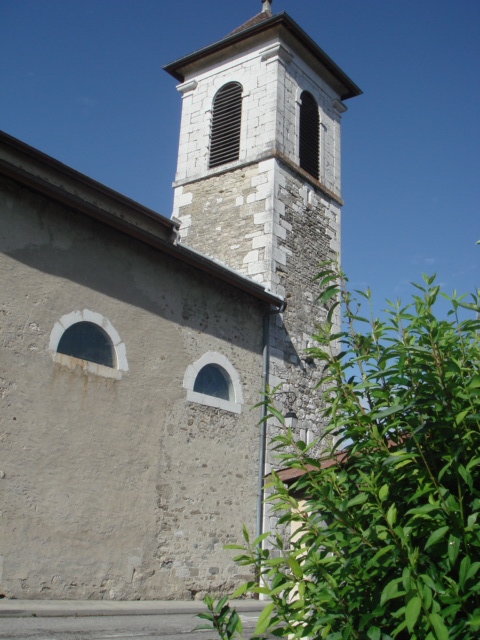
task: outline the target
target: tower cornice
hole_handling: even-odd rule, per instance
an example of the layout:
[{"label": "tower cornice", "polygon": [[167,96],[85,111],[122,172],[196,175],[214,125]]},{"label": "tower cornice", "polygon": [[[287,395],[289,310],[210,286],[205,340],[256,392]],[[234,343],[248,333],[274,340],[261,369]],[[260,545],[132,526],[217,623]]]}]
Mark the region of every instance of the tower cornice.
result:
[{"label": "tower cornice", "polygon": [[270,159],[275,159],[282,163],[299,176],[305,182],[309,184],[329,199],[340,206],[344,206],[344,202],[340,194],[335,193],[321,182],[313,177],[290,159],[284,154],[276,150],[270,150],[257,157],[247,161],[240,161],[209,170],[208,173],[178,180],[173,183],[174,188],[186,186],[208,180],[214,177],[240,170],[252,166]]},{"label": "tower cornice", "polygon": [[230,48],[234,52],[243,49],[252,42],[258,42],[261,47],[262,40],[272,36],[283,37],[300,47],[306,55],[311,56],[314,60],[324,71],[325,80],[335,89],[341,100],[355,97],[362,94],[361,90],[315,42],[306,33],[287,13],[283,12],[270,17],[265,13],[266,18],[252,25],[236,31],[220,40],[170,63],[162,68],[180,82],[184,82],[186,76],[218,59],[219,54],[225,55]]}]

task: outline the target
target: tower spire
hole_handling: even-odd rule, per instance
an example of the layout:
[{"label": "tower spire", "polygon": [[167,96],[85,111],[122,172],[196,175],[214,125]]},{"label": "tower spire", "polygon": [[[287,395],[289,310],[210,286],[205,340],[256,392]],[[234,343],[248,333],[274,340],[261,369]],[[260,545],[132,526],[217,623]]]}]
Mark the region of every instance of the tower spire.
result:
[{"label": "tower spire", "polygon": [[274,0],[262,0],[262,12],[266,13],[269,12],[271,13],[271,9],[272,1]]}]

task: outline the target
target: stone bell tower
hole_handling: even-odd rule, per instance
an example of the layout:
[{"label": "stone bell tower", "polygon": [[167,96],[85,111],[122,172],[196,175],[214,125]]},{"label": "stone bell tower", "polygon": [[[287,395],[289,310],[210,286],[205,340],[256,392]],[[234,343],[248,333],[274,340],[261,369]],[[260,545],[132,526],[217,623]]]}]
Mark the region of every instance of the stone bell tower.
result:
[{"label": "stone bell tower", "polygon": [[312,281],[320,261],[338,256],[340,249],[340,212],[342,204],[340,181],[340,122],[346,107],[343,101],[362,93],[352,81],[286,13],[272,14],[270,0],[263,0],[261,12],[224,38],[166,66],[165,70],[180,82],[177,88],[183,98],[177,171],[174,184],[174,214],[181,222],[181,241],[261,283],[286,299],[286,311],[270,319],[270,386],[282,385],[279,399],[284,409],[297,413],[300,429],[314,430],[319,421],[311,391],[316,379],[315,364],[303,353],[324,313],[314,302],[318,293]]}]

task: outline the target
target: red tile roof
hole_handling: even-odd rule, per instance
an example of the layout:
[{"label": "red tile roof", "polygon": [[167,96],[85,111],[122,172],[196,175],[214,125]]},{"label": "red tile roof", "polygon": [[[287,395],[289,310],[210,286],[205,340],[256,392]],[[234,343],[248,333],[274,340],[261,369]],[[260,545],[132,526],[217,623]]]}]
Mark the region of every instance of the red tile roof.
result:
[{"label": "red tile roof", "polygon": [[320,469],[325,469],[344,461],[347,456],[346,452],[338,452],[330,458],[320,461],[318,466],[308,464],[303,468],[287,468],[276,471],[276,473],[280,479],[287,484],[297,479],[309,471],[317,471]]},{"label": "red tile roof", "polygon": [[[307,464],[302,468],[286,468],[275,471],[277,475],[284,483],[289,484],[296,480],[305,474],[311,471],[315,472],[321,469],[326,469],[337,464],[340,464],[346,461],[348,462],[349,455],[347,451],[338,451],[328,458],[319,461],[318,466]],[[409,438],[408,434],[400,435],[396,441],[389,439],[387,441],[387,445],[388,449],[398,446],[405,442]]]}]

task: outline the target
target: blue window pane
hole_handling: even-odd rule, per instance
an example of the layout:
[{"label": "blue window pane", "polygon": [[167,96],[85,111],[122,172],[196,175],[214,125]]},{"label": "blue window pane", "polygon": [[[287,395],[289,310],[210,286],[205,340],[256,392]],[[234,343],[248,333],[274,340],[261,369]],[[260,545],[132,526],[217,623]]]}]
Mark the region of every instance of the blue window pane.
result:
[{"label": "blue window pane", "polygon": [[86,322],[79,322],[71,326],[64,332],[57,348],[57,352],[106,366],[112,368],[116,367],[116,361],[114,349],[108,334],[100,327],[94,323]]},{"label": "blue window pane", "polygon": [[228,401],[232,399],[232,387],[230,378],[227,372],[220,366],[212,364],[208,364],[201,369],[196,378],[194,386],[194,391],[202,394],[211,396]]}]

